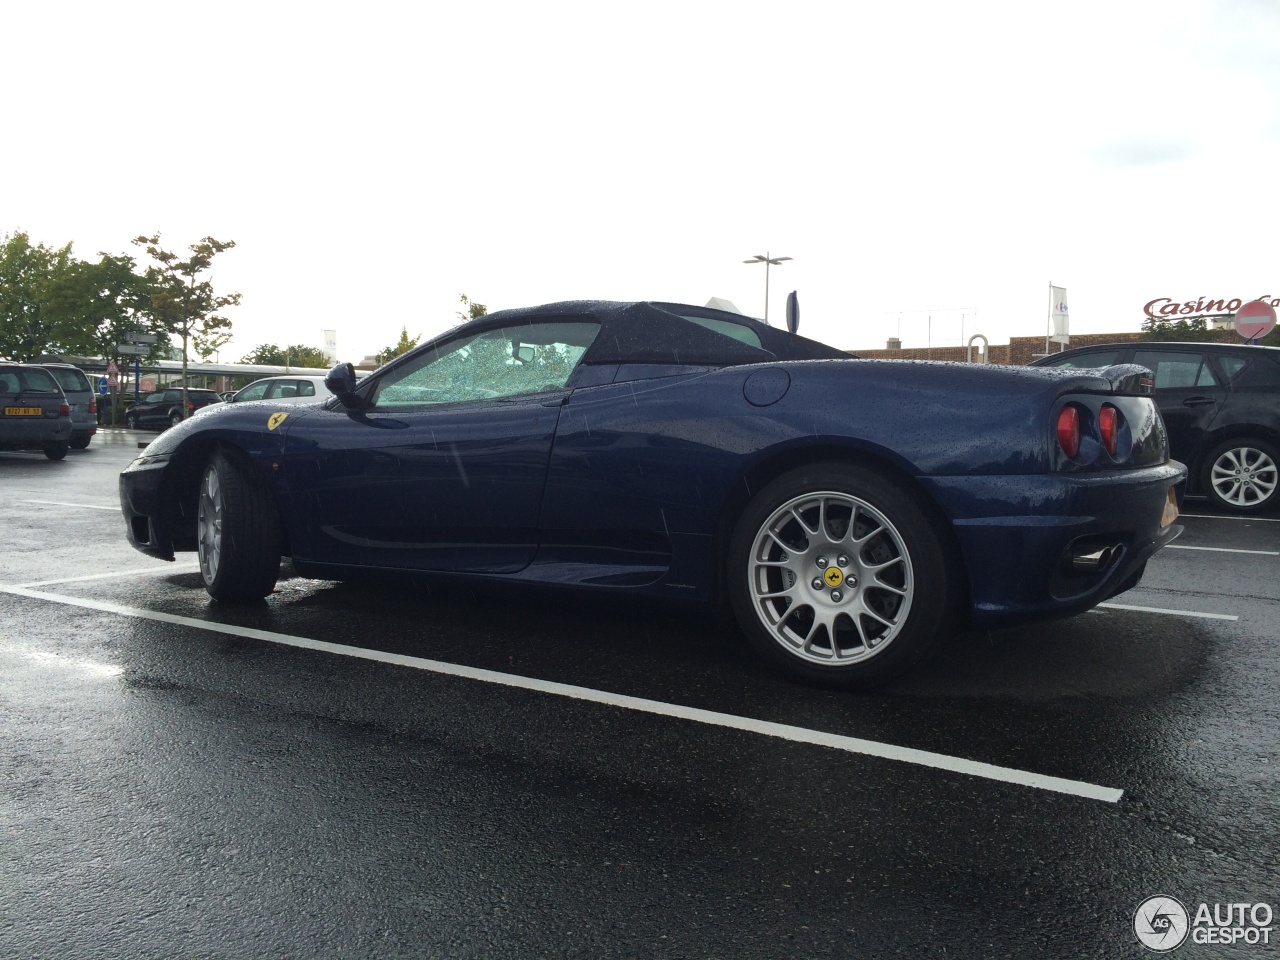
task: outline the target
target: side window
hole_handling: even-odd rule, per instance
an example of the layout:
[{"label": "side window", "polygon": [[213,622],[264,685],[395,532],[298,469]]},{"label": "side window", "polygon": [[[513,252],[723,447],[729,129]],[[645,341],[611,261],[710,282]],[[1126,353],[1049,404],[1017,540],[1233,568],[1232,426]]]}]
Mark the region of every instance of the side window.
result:
[{"label": "side window", "polygon": [[241,390],[236,396],[237,402],[263,399],[269,386],[271,385],[270,380],[258,383],[252,384]]},{"label": "side window", "polygon": [[455,340],[419,354],[382,377],[376,387],[372,405],[377,409],[388,410],[536,394],[563,388],[600,328],[595,322],[565,321],[537,323],[497,329]]},{"label": "side window", "polygon": [[1108,350],[1076,355],[1058,360],[1046,360],[1044,365],[1061,368],[1093,368],[1106,367],[1116,363],[1121,351],[1117,350]]},{"label": "side window", "polygon": [[716,318],[707,318],[695,316],[684,316],[683,319],[728,337],[758,348],[762,346],[760,339],[757,333],[745,324],[741,324]]},{"label": "side window", "polygon": [[1226,374],[1227,382],[1231,383],[1235,383],[1243,371],[1248,366],[1249,361],[1242,357],[1231,355],[1219,355],[1218,360],[1221,367]]},{"label": "side window", "polygon": [[1140,350],[1135,353],[1133,362],[1154,371],[1154,389],[1190,388],[1217,385],[1217,379],[1203,354],[1195,353],[1149,350]]}]

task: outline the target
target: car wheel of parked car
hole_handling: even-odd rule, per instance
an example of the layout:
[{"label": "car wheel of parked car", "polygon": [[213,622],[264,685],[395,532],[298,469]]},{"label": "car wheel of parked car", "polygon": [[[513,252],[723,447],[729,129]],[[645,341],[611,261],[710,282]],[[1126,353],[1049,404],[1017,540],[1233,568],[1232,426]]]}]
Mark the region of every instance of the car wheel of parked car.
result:
[{"label": "car wheel of parked car", "polygon": [[125,424],[128,429],[138,429],[138,420],[136,414],[128,411],[125,415]]},{"label": "car wheel of parked car", "polygon": [[206,466],[200,483],[197,506],[197,549],[200,569],[207,591],[214,599],[222,601],[256,601],[271,593],[277,580],[282,551],[279,517],[270,491],[265,481],[245,458],[221,449],[214,454]]},{"label": "car wheel of parked car", "polygon": [[175,412],[171,414],[169,421],[171,427],[175,427],[182,422],[183,418],[180,412]]},{"label": "car wheel of parked car", "polygon": [[748,505],[738,523],[729,549],[729,593],[737,620],[754,648],[772,663],[802,680],[846,689],[864,688],[885,682],[915,664],[943,632],[954,604],[954,586],[945,551],[923,510],[893,482],[869,470],[836,464],[819,464],[789,472],[765,486]]},{"label": "car wheel of parked car", "polygon": [[47,443],[43,445],[43,452],[49,460],[60,461],[66,457],[69,447],[68,441],[64,440],[60,441]]},{"label": "car wheel of parked car", "polygon": [[1205,459],[1201,477],[1203,490],[1216,505],[1231,511],[1241,513],[1257,513],[1276,506],[1279,475],[1280,455],[1271,443],[1253,438],[1234,438],[1220,444],[1211,451]]},{"label": "car wheel of parked car", "polygon": [[70,449],[85,449],[90,445],[91,437],[74,437],[69,442]]}]

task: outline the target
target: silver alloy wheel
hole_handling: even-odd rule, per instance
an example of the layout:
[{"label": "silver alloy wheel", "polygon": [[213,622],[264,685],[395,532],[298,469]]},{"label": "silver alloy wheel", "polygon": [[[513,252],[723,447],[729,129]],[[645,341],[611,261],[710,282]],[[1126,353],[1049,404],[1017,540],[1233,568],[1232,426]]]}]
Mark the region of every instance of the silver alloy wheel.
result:
[{"label": "silver alloy wheel", "polygon": [[752,606],[761,623],[783,649],[802,660],[824,665],[843,665],[867,660],[884,650],[902,631],[911,609],[914,592],[913,564],[901,535],[885,515],[865,501],[851,495],[829,491],[802,494],[781,505],[763,522],[753,541],[748,572]]},{"label": "silver alloy wheel", "polygon": [[1224,450],[1214,463],[1210,472],[1210,481],[1217,496],[1225,502],[1237,507],[1253,507],[1271,498],[1276,490],[1278,478],[1277,465],[1265,451],[1250,446],[1243,446]]},{"label": "silver alloy wheel", "polygon": [[200,489],[197,518],[198,528],[198,555],[202,576],[206,584],[212,584],[217,574],[221,559],[224,504],[218,472],[214,463],[206,467]]}]

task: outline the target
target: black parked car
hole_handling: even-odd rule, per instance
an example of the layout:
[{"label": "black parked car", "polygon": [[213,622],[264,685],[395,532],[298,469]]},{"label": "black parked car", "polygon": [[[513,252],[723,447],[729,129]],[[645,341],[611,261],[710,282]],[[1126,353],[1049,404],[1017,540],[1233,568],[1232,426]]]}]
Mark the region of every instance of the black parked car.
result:
[{"label": "black parked car", "polygon": [[[132,429],[144,428],[162,430],[179,423],[184,419],[182,407],[182,389],[164,389],[145,396],[126,411],[125,416],[126,426]],[[222,399],[214,390],[188,388],[187,392],[188,402],[186,415],[189,416],[205,406],[222,403]]]},{"label": "black parked car", "polygon": [[1154,375],[1154,393],[1168,432],[1172,456],[1189,466],[1188,493],[1205,496],[1225,509],[1241,513],[1255,513],[1274,509],[1280,502],[1280,348],[1218,343],[1139,342],[1078,347],[1033,361],[1034,366],[1090,368],[1130,362],[1149,368]]}]

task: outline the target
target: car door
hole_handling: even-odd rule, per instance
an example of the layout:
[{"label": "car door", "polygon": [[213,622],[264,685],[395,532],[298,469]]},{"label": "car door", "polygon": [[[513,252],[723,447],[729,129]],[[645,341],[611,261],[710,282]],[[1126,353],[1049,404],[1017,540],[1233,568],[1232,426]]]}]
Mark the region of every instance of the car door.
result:
[{"label": "car door", "polygon": [[1131,362],[1148,368],[1154,373],[1154,395],[1166,425],[1172,457],[1194,468],[1202,451],[1203,442],[1229,395],[1229,388],[1215,370],[1204,350],[1153,346],[1136,348]]},{"label": "car door", "polygon": [[137,422],[140,427],[154,427],[168,424],[168,412],[173,401],[169,395],[178,391],[157,391],[143,397],[133,408]]},{"label": "car door", "polygon": [[570,375],[598,330],[598,324],[575,320],[546,320],[465,333],[411,354],[360,387],[364,406],[354,411],[339,405],[299,413],[295,426],[277,421],[286,430],[285,467],[294,554],[299,559],[333,564],[438,571],[513,573],[527,566],[536,552],[538,518],[556,426]]}]

